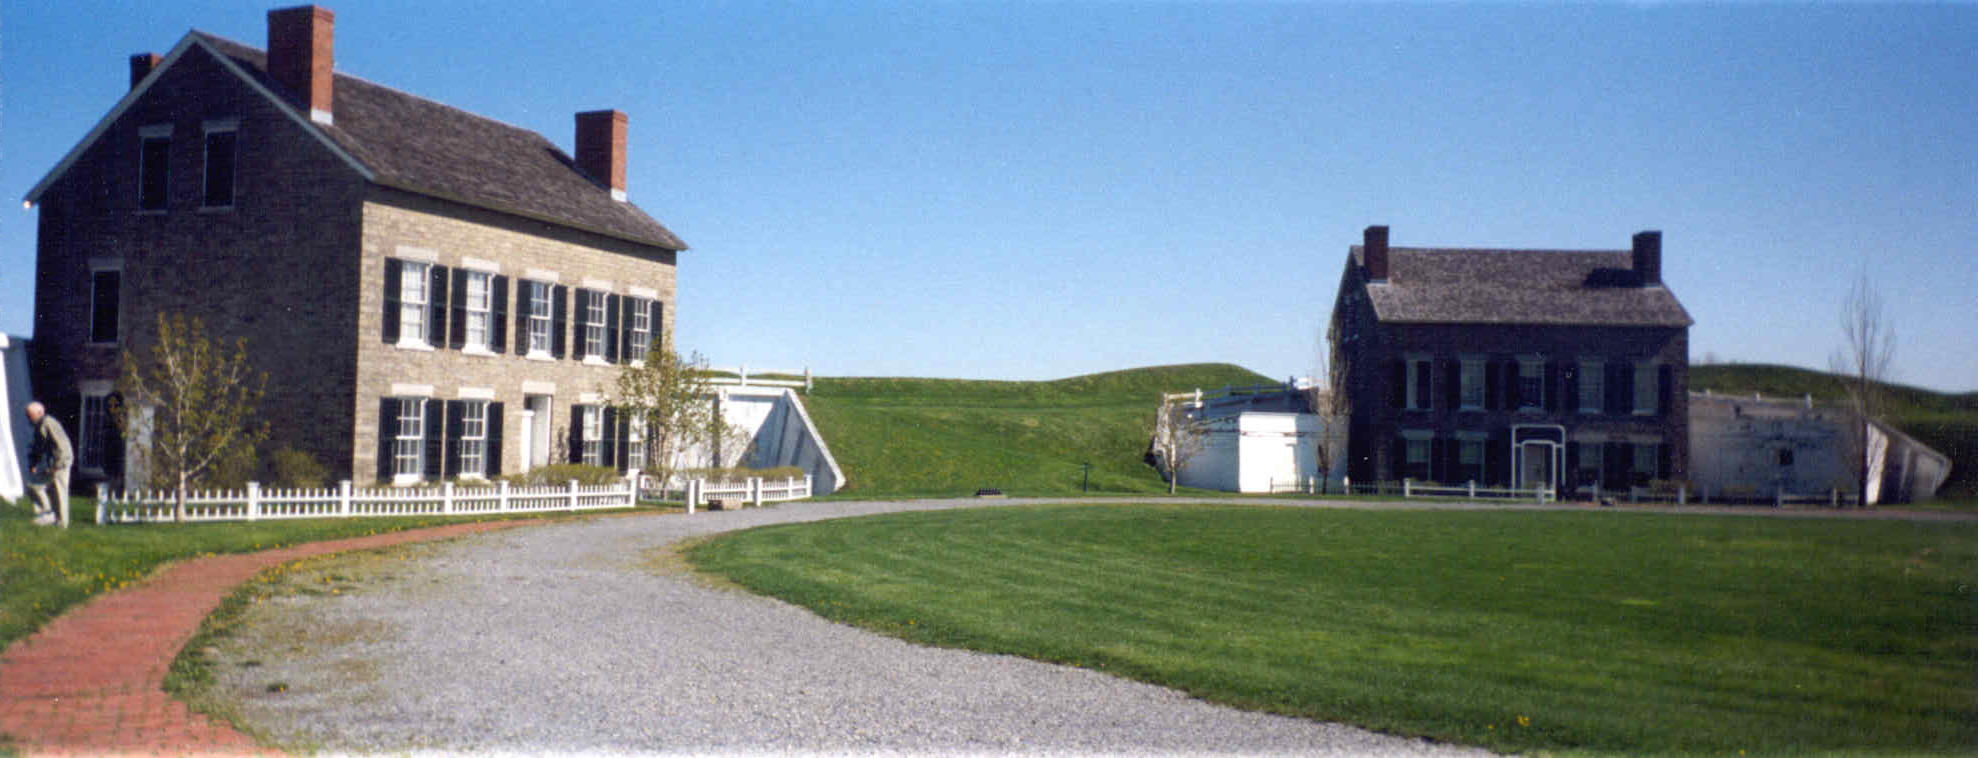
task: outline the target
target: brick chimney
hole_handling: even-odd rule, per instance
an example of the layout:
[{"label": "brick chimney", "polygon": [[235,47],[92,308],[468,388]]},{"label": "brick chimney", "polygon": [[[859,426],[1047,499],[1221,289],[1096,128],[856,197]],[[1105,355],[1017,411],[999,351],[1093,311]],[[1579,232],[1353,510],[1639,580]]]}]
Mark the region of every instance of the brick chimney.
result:
[{"label": "brick chimney", "polygon": [[1367,227],[1364,232],[1363,247],[1363,259],[1370,282],[1385,282],[1389,277],[1389,227],[1376,225]]},{"label": "brick chimney", "polygon": [[147,52],[132,55],[129,59],[130,88],[135,89],[141,82],[154,69],[161,59],[157,54]]},{"label": "brick chimney", "polygon": [[267,47],[267,69],[270,76],[287,90],[294,103],[306,109],[311,120],[325,124],[333,123],[332,114],[334,12],[320,6],[306,5],[272,10],[267,13],[268,42]]},{"label": "brick chimney", "polygon": [[608,184],[612,198],[622,202],[626,201],[626,146],[628,118],[625,113],[615,110],[601,110],[576,113],[575,160],[579,168],[595,180]]},{"label": "brick chimney", "polygon": [[1639,232],[1633,236],[1632,257],[1632,266],[1643,286],[1658,286],[1662,285],[1661,270],[1661,232],[1652,230]]}]

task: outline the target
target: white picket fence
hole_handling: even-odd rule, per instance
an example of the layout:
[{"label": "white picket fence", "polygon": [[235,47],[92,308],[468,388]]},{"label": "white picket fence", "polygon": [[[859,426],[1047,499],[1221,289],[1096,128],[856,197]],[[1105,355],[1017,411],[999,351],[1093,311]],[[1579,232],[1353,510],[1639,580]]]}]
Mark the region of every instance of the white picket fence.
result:
[{"label": "white picket fence", "polygon": [[[185,521],[198,522],[286,519],[497,514],[630,508],[635,504],[634,477],[610,484],[582,486],[573,480],[566,485],[517,487],[505,481],[482,486],[457,487],[449,481],[436,487],[405,487],[355,488],[347,479],[334,488],[310,489],[264,489],[252,481],[242,490],[188,492]],[[168,522],[174,520],[174,493],[170,491],[113,492],[99,483],[96,516],[99,524]]]},{"label": "white picket fence", "polygon": [[692,513],[713,500],[720,500],[724,503],[742,503],[760,506],[766,502],[781,502],[811,497],[813,483],[812,476],[808,474],[802,477],[769,478],[751,477],[741,481],[709,481],[703,478],[686,481],[684,497],[688,512]]},{"label": "white picket fence", "polygon": [[1346,484],[1346,491],[1356,494],[1399,495],[1405,498],[1425,497],[1513,500],[1531,500],[1540,504],[1557,501],[1557,493],[1548,487],[1520,488],[1498,488],[1478,486],[1474,481],[1459,485],[1450,485],[1418,483],[1411,479],[1404,479],[1399,482],[1377,482],[1369,484],[1355,484],[1349,479]]}]

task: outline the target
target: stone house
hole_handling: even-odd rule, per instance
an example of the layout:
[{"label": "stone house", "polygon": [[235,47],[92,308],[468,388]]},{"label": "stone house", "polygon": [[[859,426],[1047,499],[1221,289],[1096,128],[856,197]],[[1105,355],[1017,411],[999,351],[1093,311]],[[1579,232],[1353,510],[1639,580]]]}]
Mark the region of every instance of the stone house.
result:
[{"label": "stone house", "polygon": [[1688,463],[1687,331],[1693,320],[1661,280],[1661,233],[1637,233],[1629,251],[1572,251],[1389,247],[1387,226],[1372,226],[1348,254],[1328,331],[1335,388],[1344,388],[1350,405],[1348,475],[1358,481],[1414,480],[1519,487],[1556,487],[1564,495],[1594,486],[1615,489],[1684,478]]},{"label": "stone house", "polygon": [[512,473],[558,459],[623,466],[641,453],[639,436],[601,404],[623,364],[635,362],[669,329],[680,239],[626,199],[626,114],[608,110],[575,114],[575,149],[568,154],[542,135],[334,71],[333,12],[304,5],[268,12],[266,51],[197,31],[188,32],[168,53],[131,56],[129,90],[25,198],[39,209],[32,375],[35,389],[78,438],[80,480],[119,479],[124,449],[107,414],[124,353],[149,354],[160,313],[199,317],[219,342],[244,339],[252,362],[269,376],[261,411],[272,428],[267,450],[290,447],[313,456],[335,475],[397,483]]}]

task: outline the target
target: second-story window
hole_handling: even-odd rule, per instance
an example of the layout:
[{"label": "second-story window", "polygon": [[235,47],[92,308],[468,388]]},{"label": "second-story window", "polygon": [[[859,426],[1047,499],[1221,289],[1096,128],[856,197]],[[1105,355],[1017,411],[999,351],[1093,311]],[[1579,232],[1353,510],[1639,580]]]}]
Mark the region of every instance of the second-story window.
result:
[{"label": "second-story window", "polygon": [[1525,411],[1537,411],[1545,408],[1545,365],[1542,359],[1528,359],[1522,358],[1518,361],[1517,388],[1518,409]]},{"label": "second-story window", "polygon": [[629,339],[625,352],[625,359],[627,363],[639,364],[643,362],[652,341],[652,314],[656,301],[646,298],[634,297],[629,299],[630,305],[630,314]]},{"label": "second-story window", "polygon": [[1652,362],[1644,362],[1633,365],[1633,414],[1645,416],[1657,414],[1659,399],[1658,367]]},{"label": "second-story window", "polygon": [[237,121],[208,122],[205,128],[203,193],[202,208],[229,208],[234,205],[237,143]]},{"label": "second-story window", "polygon": [[1485,403],[1484,361],[1477,359],[1465,359],[1460,362],[1460,407],[1464,410],[1482,410]]},{"label": "second-story window", "polygon": [[552,346],[552,304],[551,289],[548,283],[530,280],[524,283],[528,307],[527,352],[532,355],[549,356]]},{"label": "second-story window", "polygon": [[121,281],[121,271],[114,269],[92,270],[91,281],[90,342],[96,344],[113,344],[119,340]]},{"label": "second-story window", "polygon": [[399,281],[398,285],[400,306],[399,344],[431,344],[426,316],[430,300],[429,281],[431,264],[403,260],[399,266]]},{"label": "second-story window", "polygon": [[161,211],[167,208],[169,181],[169,169],[170,125],[144,126],[140,131],[139,164],[138,170],[139,188],[139,209],[144,210]]},{"label": "second-story window", "polygon": [[464,278],[464,336],[466,349],[485,350],[490,347],[491,305],[492,299],[490,286],[493,275],[485,272],[460,269],[456,273]]},{"label": "second-story window", "polygon": [[606,358],[607,331],[606,314],[607,294],[600,291],[579,289],[579,295],[582,308],[581,320],[583,329],[583,356],[601,359]]},{"label": "second-story window", "polygon": [[1578,363],[1577,381],[1579,410],[1583,413],[1599,413],[1603,411],[1605,403],[1604,369],[1603,362],[1598,359],[1581,359]]},{"label": "second-story window", "polygon": [[1411,410],[1425,410],[1433,407],[1431,361],[1424,359],[1408,359],[1407,364],[1407,408]]}]

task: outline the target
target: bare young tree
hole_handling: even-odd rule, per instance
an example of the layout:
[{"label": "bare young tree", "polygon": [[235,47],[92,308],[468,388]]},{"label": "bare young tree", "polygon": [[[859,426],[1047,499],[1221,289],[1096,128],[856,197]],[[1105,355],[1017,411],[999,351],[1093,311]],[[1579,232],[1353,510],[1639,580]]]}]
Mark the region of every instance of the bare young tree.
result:
[{"label": "bare young tree", "polygon": [[1196,393],[1163,395],[1162,405],[1156,416],[1153,426],[1153,452],[1158,466],[1164,469],[1167,475],[1169,495],[1175,493],[1179,478],[1206,445],[1208,430],[1205,422],[1194,417],[1190,411],[1196,407]]},{"label": "bare young tree", "polygon": [[126,351],[122,359],[121,404],[113,416],[127,439],[140,440],[154,482],[175,488],[174,519],[183,521],[188,488],[242,456],[251,456],[268,435],[268,426],[257,418],[258,405],[265,392],[266,373],[251,369],[243,339],[236,340],[230,353],[225,353],[207,337],[200,319],[160,313],[157,323],[157,341],[147,359]]},{"label": "bare young tree", "polygon": [[1319,487],[1321,493],[1328,493],[1333,466],[1343,462],[1347,451],[1334,449],[1332,441],[1337,431],[1336,425],[1344,424],[1350,412],[1350,395],[1348,391],[1348,364],[1335,348],[1339,326],[1335,321],[1328,331],[1317,339],[1315,347],[1316,359],[1312,385],[1306,390],[1308,405],[1317,420],[1317,438],[1313,446],[1316,466],[1320,477]]},{"label": "bare young tree", "polygon": [[1864,272],[1853,283],[1841,309],[1840,325],[1845,337],[1844,347],[1830,356],[1830,368],[1843,382],[1851,424],[1847,437],[1848,466],[1856,487],[1857,506],[1867,506],[1870,473],[1874,468],[1871,456],[1871,425],[1882,413],[1882,386],[1887,382],[1896,346],[1896,333],[1887,320],[1883,302]]},{"label": "bare young tree", "polygon": [[624,369],[618,377],[612,403],[625,416],[642,422],[646,453],[643,469],[651,472],[662,485],[678,473],[673,461],[677,454],[698,444],[714,445],[721,422],[714,402],[705,359],[698,354],[683,357],[674,350],[669,336],[660,338],[646,356],[642,364]]}]

